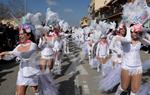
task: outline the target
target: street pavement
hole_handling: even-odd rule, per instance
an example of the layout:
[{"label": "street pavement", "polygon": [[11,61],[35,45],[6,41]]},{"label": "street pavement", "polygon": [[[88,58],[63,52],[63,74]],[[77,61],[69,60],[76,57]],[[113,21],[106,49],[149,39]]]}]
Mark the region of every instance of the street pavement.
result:
[{"label": "street pavement", "polygon": [[[98,84],[101,78],[101,73],[96,72],[96,70],[89,67],[88,60],[86,59],[82,62],[80,62],[80,54],[81,50],[77,47],[77,45],[72,42],[70,42],[70,53],[66,54],[63,55],[62,60],[62,74],[60,75],[55,75],[54,78],[55,82],[58,87],[59,93],[59,95],[114,95],[115,89],[112,91],[107,93],[101,92],[98,88]],[[0,63],[0,95],[15,95],[16,80],[17,76],[18,68],[19,64],[14,62],[15,61],[10,61],[5,63],[3,62]],[[150,59],[150,54],[146,54],[142,51],[141,50],[141,54],[142,60],[143,62]],[[150,81],[150,75],[145,74],[143,77],[143,80]],[[34,95],[30,89],[30,87],[27,91],[27,95]]]}]

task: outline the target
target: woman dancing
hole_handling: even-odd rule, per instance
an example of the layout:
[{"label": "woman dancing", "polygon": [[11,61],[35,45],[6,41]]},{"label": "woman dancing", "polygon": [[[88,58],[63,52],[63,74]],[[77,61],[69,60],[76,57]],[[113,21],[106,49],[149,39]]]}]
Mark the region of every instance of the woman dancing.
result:
[{"label": "woman dancing", "polygon": [[[38,68],[36,68],[36,65],[31,62],[31,56],[37,49],[37,45],[33,42],[32,38],[33,38],[32,32],[27,29],[24,28],[20,29],[19,33],[19,37],[20,43],[13,51],[9,51],[0,53],[0,58],[5,59],[7,60],[7,56],[9,60],[10,58],[8,57],[10,57],[14,58],[11,56],[17,57],[20,61],[19,60],[20,64],[17,78],[17,81],[16,86],[17,84],[16,91],[16,95],[25,95],[26,93],[27,87],[30,86],[35,94],[35,95],[39,95],[38,90],[38,79],[37,75],[39,72]],[[31,72],[28,72],[30,67],[31,68],[33,69],[31,70],[29,71]],[[26,68],[28,69],[25,69]]]},{"label": "woman dancing", "polygon": [[[130,95],[137,95],[135,94],[139,91],[141,83],[142,71],[142,64],[140,56],[140,53],[141,43],[139,39],[140,32],[142,31],[142,26],[137,24],[132,26],[131,36],[132,40],[123,45],[123,62],[121,66],[121,82],[119,86],[115,95],[120,95],[122,92],[127,90],[131,82],[131,90]],[[124,41],[123,40],[122,37],[120,40]]]}]

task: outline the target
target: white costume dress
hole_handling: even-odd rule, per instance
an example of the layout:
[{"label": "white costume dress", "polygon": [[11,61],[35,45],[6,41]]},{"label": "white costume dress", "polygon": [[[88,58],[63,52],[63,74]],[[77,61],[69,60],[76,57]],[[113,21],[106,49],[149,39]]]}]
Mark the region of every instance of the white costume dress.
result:
[{"label": "white costume dress", "polygon": [[[106,58],[109,54],[109,49],[108,44],[109,43],[105,42],[100,41],[97,46],[96,52],[96,56],[102,58]],[[100,63],[97,68],[97,72],[101,71],[100,70],[99,66],[100,68],[100,64],[101,64],[102,72],[102,76],[106,76],[108,72],[107,68],[108,66],[107,67],[108,64],[107,63],[105,64]]]},{"label": "white costume dress", "polygon": [[54,42],[53,37],[51,41],[46,41],[44,37],[43,38],[43,39],[40,38],[39,42],[38,47],[42,49],[41,54],[41,58],[45,59],[49,59],[54,58],[54,51],[53,50]]},{"label": "white costume dress", "polygon": [[[122,56],[123,52],[122,49],[122,45],[121,41],[119,41],[117,40],[118,34],[116,37],[115,35],[112,39],[111,44],[110,42],[110,47],[109,47],[112,52],[112,58],[113,62],[120,63],[122,62]],[[117,56],[120,55],[120,57]]]},{"label": "white costume dress", "polygon": [[[22,52],[18,51],[18,47],[22,44],[20,44],[12,51],[10,53],[16,56],[20,61],[19,69],[18,74],[17,81],[17,85],[33,86],[37,86],[38,84],[38,79],[37,75],[38,75],[40,71],[37,65],[33,60],[31,56],[33,56],[33,52],[34,54],[37,49],[37,45],[35,43],[31,42],[32,43],[28,43],[26,44],[30,44],[30,48],[29,51],[25,52]],[[31,68],[29,73],[28,70],[29,72],[29,67],[30,68]]]},{"label": "white costume dress", "polygon": [[[58,95],[58,91],[56,86],[53,80],[51,74],[50,76],[50,72],[46,69],[44,73],[43,71],[39,76],[39,95]],[[38,47],[40,47],[42,49],[41,54],[41,58],[46,59],[46,60],[54,58],[54,52],[53,49],[55,40],[54,42],[54,40],[46,41],[45,41],[44,37],[42,41],[41,37],[38,45]]]},{"label": "white costume dress", "polygon": [[63,46],[63,42],[60,38],[55,41],[53,50],[55,51],[55,63],[53,69],[53,73],[57,74],[61,74],[61,66],[62,52]]},{"label": "white costume dress", "polygon": [[99,42],[97,46],[96,52],[96,56],[104,58],[106,58],[107,55],[108,57],[109,51],[108,44],[107,43],[103,43]]},{"label": "white costume dress", "polygon": [[[104,91],[108,91],[113,89],[116,85],[120,83],[121,68],[122,61],[123,63],[122,59],[123,61],[122,57],[123,58],[124,51],[123,51],[125,47],[125,44],[128,44],[131,40],[131,35],[130,31],[127,31],[127,33],[126,37],[121,37],[121,38],[119,41],[118,38],[119,37],[121,36],[114,36],[110,45],[110,49],[112,50],[112,58],[108,61],[107,65],[108,63],[107,67],[108,66],[107,68],[109,68],[109,72],[106,77],[105,77],[101,80],[99,84],[99,88]],[[115,64],[114,68],[112,70],[113,63],[114,61],[118,63],[121,63],[121,64]],[[118,55],[121,55],[119,58]]]},{"label": "white costume dress", "polygon": [[141,44],[139,41],[138,43],[134,45],[130,43],[125,44],[123,48],[124,53],[123,58],[123,63],[121,67],[124,69],[129,71],[129,75],[132,75],[142,73],[142,64],[140,56],[140,52]]}]

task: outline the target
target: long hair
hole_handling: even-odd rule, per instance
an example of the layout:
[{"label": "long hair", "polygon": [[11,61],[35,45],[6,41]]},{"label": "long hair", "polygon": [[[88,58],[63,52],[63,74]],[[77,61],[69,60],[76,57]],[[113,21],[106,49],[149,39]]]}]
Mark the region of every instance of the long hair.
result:
[{"label": "long hair", "polygon": [[34,36],[32,31],[28,33],[26,30],[27,29],[22,29],[23,31],[23,33],[25,33],[29,36],[31,37],[29,38],[31,41],[35,43],[36,41],[35,40],[35,36]]}]

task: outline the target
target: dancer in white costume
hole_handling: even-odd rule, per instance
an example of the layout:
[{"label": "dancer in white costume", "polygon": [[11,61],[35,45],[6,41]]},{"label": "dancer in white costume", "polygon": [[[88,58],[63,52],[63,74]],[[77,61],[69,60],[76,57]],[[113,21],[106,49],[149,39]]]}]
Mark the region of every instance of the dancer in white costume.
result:
[{"label": "dancer in white costume", "polygon": [[55,39],[53,35],[49,35],[49,31],[45,31],[44,34],[44,36],[39,39],[39,43],[38,46],[41,50],[41,54],[40,65],[41,72],[42,70],[44,72],[46,68],[47,63],[48,64],[49,70],[50,72],[53,67],[54,61],[54,53],[53,49],[54,45],[54,39]]},{"label": "dancer in white costume", "polygon": [[[53,69],[54,59],[54,53],[53,49],[56,36],[54,32],[54,35],[53,32],[50,36],[49,33],[50,35],[49,31],[45,31],[44,34],[45,35],[41,38],[40,39],[38,46],[40,49],[41,47],[41,51],[40,66],[41,74],[39,76],[39,94],[42,95],[57,95],[58,93],[58,91],[53,79],[52,80],[51,70]],[[48,63],[49,71],[47,71],[47,70],[47,65]]]},{"label": "dancer in white costume", "polygon": [[[100,64],[102,64],[102,76],[105,76],[105,72],[104,71],[105,66],[104,66],[106,62],[107,58],[109,54],[109,48],[107,40],[107,36],[103,34],[100,39],[99,43],[97,45],[96,53],[96,57],[99,61]],[[100,65],[99,64],[97,69],[98,73],[100,71],[99,68],[100,70]]]},{"label": "dancer in white costume", "polygon": [[69,31],[67,29],[67,32],[66,30],[64,34],[65,38],[63,40],[63,45],[64,53],[66,54],[70,53],[69,48],[69,38],[68,40],[69,36]]},{"label": "dancer in white costume", "polygon": [[17,81],[16,85],[17,85],[16,91],[16,95],[25,95],[26,93],[27,88],[28,86],[32,87],[33,91],[36,94],[34,95],[39,95],[38,92],[38,78],[37,74],[39,73],[39,70],[33,62],[32,64],[31,60],[34,60],[31,57],[31,56],[37,49],[37,45],[33,42],[30,40],[31,36],[31,32],[28,31],[28,33],[25,29],[21,29],[19,33],[20,44],[16,47],[13,51],[5,52],[0,53],[0,57],[5,59],[8,59],[4,57],[8,56],[7,57],[11,56],[12,58],[12,56],[16,57],[20,60],[20,64],[18,74]]},{"label": "dancer in white costume", "polygon": [[121,67],[121,83],[117,90],[116,94],[114,95],[119,95],[124,91],[126,91],[129,86],[130,82],[131,84],[131,91],[130,95],[137,95],[135,94],[139,91],[141,83],[142,71],[142,64],[141,60],[140,55],[141,42],[139,40],[139,35],[142,30],[142,26],[140,25],[135,25],[131,27],[133,27],[133,28],[131,32],[131,38],[132,38],[131,42],[126,42],[128,43],[124,44],[123,49],[123,63]]},{"label": "dancer in white costume", "polygon": [[91,33],[88,34],[87,42],[88,54],[89,63],[92,67],[92,63],[91,65],[90,62],[93,56],[93,52],[94,42],[91,35],[93,34]]},{"label": "dancer in white costume", "polygon": [[55,40],[53,51],[54,49],[55,55],[55,61],[53,71],[55,74],[61,74],[61,64],[62,52],[63,46],[63,42],[60,36],[58,38],[57,36],[56,42]]},{"label": "dancer in white costume", "polygon": [[112,56],[113,66],[115,66],[115,64],[122,63],[122,57],[123,51],[122,50],[122,46],[121,42],[117,40],[117,37],[125,37],[126,33],[126,29],[127,30],[125,25],[122,23],[119,25],[119,32],[118,30],[117,35],[113,37],[111,43],[110,42],[110,47],[109,47],[112,52]]},{"label": "dancer in white costume", "polygon": [[[126,32],[126,29],[125,25],[121,24],[119,26],[119,31],[118,31],[116,36],[113,36],[113,38],[110,44],[110,49],[112,52],[112,56],[110,60],[106,62],[108,63],[106,63],[107,65],[107,69],[109,69],[109,73],[101,80],[100,79],[99,86],[100,90],[104,91],[108,91],[113,89],[116,85],[120,83],[120,78],[121,66],[123,53],[123,49],[122,44],[125,44],[123,43],[119,40],[117,39],[120,37],[124,37],[126,33],[126,36],[129,35],[130,31],[129,30],[129,34],[127,30]],[[128,30],[128,27],[127,29]]]}]

